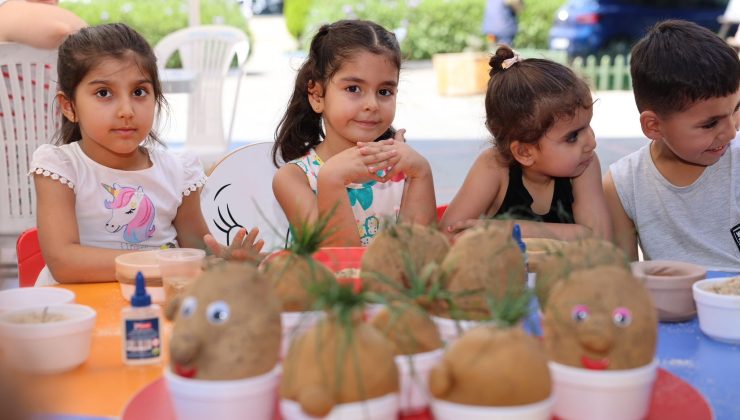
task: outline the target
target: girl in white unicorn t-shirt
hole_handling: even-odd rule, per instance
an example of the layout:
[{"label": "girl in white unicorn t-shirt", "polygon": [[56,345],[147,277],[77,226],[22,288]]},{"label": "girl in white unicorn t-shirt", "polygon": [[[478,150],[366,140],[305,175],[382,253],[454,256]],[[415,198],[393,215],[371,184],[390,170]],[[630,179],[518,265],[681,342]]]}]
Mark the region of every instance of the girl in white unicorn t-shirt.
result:
[{"label": "girl in white unicorn t-shirt", "polygon": [[152,131],[154,116],[164,102],[153,52],[143,37],[124,24],[108,24],[83,29],[67,38],[59,48],[58,67],[59,92],[57,97],[62,113],[62,124],[58,137],[61,146],[43,145],[35,151],[31,164],[37,195],[37,219],[40,245],[47,266],[35,284],[114,281],[114,257],[126,252],[175,246],[203,248],[205,241],[214,253],[243,259],[261,249],[263,241],[256,241],[258,229],[238,232],[229,250],[222,249],[210,235],[200,210],[199,190],[205,179],[201,166],[194,156],[170,154],[159,146],[156,134]]}]

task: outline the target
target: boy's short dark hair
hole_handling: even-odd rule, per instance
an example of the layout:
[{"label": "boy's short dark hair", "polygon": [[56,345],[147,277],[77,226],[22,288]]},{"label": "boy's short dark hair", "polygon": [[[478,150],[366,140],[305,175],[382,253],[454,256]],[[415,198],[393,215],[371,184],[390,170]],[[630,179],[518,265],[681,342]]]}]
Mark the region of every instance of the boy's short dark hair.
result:
[{"label": "boy's short dark hair", "polygon": [[740,60],[737,52],[710,30],[691,22],[680,20],[666,20],[657,24],[632,48],[631,63],[632,84],[636,102],[639,111],[651,110],[662,116],[685,110],[697,101],[729,95],[737,91],[740,84]]}]

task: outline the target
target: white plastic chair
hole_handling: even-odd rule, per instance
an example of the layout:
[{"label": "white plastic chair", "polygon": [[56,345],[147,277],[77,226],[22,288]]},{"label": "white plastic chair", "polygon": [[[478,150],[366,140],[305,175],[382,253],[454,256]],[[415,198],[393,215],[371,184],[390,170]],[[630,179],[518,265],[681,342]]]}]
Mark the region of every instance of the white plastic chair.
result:
[{"label": "white plastic chair", "polygon": [[57,128],[59,119],[54,117],[55,111],[54,99],[56,91],[56,72],[57,50],[42,50],[15,43],[0,43],[0,246],[2,253],[2,265],[15,264],[15,240],[20,233],[36,224],[35,213],[36,201],[32,178],[28,176],[30,160],[33,153],[39,145],[49,142]]},{"label": "white plastic chair", "polygon": [[201,193],[201,209],[212,235],[223,245],[229,245],[238,228],[243,227],[249,229],[256,226],[260,229],[260,237],[265,240],[264,252],[284,248],[288,229],[288,222],[272,190],[272,179],[277,169],[272,163],[271,153],[273,142],[261,142],[242,147],[232,152],[218,162],[206,182]]},{"label": "white plastic chair", "polygon": [[[236,108],[242,78],[249,51],[248,38],[244,32],[234,27],[219,25],[205,25],[185,28],[174,32],[163,38],[154,48],[160,70],[164,69],[168,60],[175,52],[179,52],[183,70],[191,72],[195,78],[194,88],[188,103],[188,122],[186,136],[186,148],[199,155],[204,164],[210,163],[227,152],[231,139]],[[223,84],[231,63],[236,54],[238,65],[238,79],[229,127],[228,136],[224,135],[222,108]]]},{"label": "white plastic chair", "polygon": [[740,49],[740,27],[733,36],[730,36],[730,28],[734,25],[740,24],[740,0],[730,0],[723,15],[718,18],[718,22],[722,23],[718,34],[722,39],[726,39],[729,45],[730,45],[736,49]]}]

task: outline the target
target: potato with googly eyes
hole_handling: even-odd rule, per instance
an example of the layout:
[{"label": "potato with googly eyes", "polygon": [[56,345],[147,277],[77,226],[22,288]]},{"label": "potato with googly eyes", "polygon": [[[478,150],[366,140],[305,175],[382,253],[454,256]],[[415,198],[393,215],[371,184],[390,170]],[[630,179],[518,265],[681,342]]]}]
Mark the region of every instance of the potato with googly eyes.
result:
[{"label": "potato with googly eyes", "polygon": [[174,373],[187,378],[210,380],[227,380],[249,378],[269,372],[278,364],[281,338],[281,305],[270,282],[251,263],[237,262],[224,262],[212,266],[202,274],[187,291],[183,297],[172,301],[166,308],[167,319],[175,321],[169,348],[171,369]]},{"label": "potato with googly eyes", "polygon": [[621,370],[642,367],[652,362],[656,351],[657,325],[657,314],[646,287],[628,271],[617,266],[603,266],[597,268],[574,271],[565,279],[554,285],[547,303],[547,309],[543,317],[544,344],[550,360],[565,365],[593,370]]}]

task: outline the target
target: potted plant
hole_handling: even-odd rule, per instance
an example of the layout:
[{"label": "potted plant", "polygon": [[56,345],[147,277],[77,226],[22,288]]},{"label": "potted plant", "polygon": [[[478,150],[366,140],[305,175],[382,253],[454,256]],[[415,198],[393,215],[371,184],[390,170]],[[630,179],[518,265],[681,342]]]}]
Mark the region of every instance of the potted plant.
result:
[{"label": "potted plant", "polygon": [[362,320],[364,307],[369,298],[360,283],[316,282],[310,288],[311,294],[316,297],[316,307],[324,309],[325,315],[303,335],[295,339],[283,363],[283,378],[280,386],[281,412],[285,420],[302,419],[306,417],[396,419],[398,411],[398,373],[394,359],[394,345],[376,329]]},{"label": "potted plant", "polygon": [[251,263],[222,262],[207,269],[182,297],[177,297],[167,306],[166,315],[174,324],[170,347],[170,366],[164,373],[178,419],[197,419],[209,417],[224,419],[238,418],[246,412],[250,413],[250,418],[272,420],[274,409],[274,396],[279,382],[280,318],[280,303],[271,285]]},{"label": "potted plant", "polygon": [[442,357],[444,344],[441,338],[436,325],[429,315],[433,308],[448,301],[448,293],[434,277],[439,266],[434,262],[427,264],[421,271],[417,271],[413,258],[408,252],[400,252],[404,265],[401,275],[402,283],[378,273],[364,272],[365,278],[375,278],[375,282],[394,290],[379,298],[385,304],[369,322],[394,343],[396,365],[400,373],[400,411],[406,414],[424,411],[428,406],[430,399],[427,385],[431,369]]},{"label": "potted plant", "polygon": [[430,379],[430,390],[434,398],[432,407],[435,418],[439,420],[504,418],[509,419],[549,419],[553,403],[551,392],[551,380],[545,352],[540,341],[524,332],[521,321],[528,316],[531,294],[526,292],[517,294],[506,293],[502,298],[489,298],[491,317],[489,321],[467,331],[448,348],[441,363],[433,368]]},{"label": "potted plant", "polygon": [[628,270],[618,266],[604,265],[575,271],[554,285],[547,301],[547,306],[543,319],[544,344],[549,357],[556,401],[554,412],[558,417],[573,419],[629,419],[644,418],[648,411],[652,388],[658,370],[655,358],[657,329],[657,315],[647,290]]},{"label": "potted plant", "polygon": [[[460,328],[464,329],[475,325],[477,321],[489,319],[491,315],[487,301],[487,296],[493,296],[496,300],[508,295],[516,296],[525,292],[526,286],[526,277],[524,256],[519,247],[512,237],[512,229],[514,225],[512,221],[491,221],[478,227],[470,229],[458,238],[443,261],[439,272],[445,289],[452,295],[452,306],[446,310],[438,311],[434,318],[445,342],[454,339],[459,333]],[[454,307],[455,313],[449,312]]]},{"label": "potted plant", "polygon": [[276,252],[268,256],[259,267],[274,286],[276,293],[282,304],[282,320],[283,342],[281,354],[285,355],[293,339],[301,335],[316,322],[321,313],[314,310],[315,297],[307,290],[317,283],[328,282],[333,283],[337,281],[333,272],[325,265],[317,261],[313,256],[319,249],[320,245],[326,238],[328,234],[326,230],[331,213],[326,216],[318,218],[316,222],[312,223],[305,221],[298,226],[290,225],[290,242],[287,248]]}]

